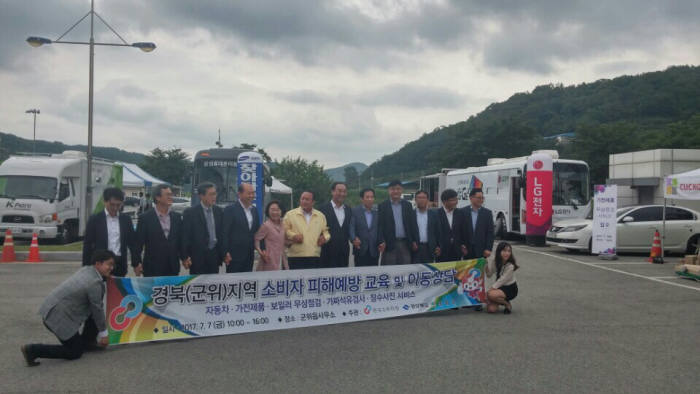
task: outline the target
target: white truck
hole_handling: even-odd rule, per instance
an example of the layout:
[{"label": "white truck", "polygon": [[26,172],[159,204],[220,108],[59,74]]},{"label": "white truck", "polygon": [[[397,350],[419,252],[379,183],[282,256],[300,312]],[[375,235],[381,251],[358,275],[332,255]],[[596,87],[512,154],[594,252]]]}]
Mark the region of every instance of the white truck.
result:
[{"label": "white truck", "polygon": [[[445,176],[445,187],[457,191],[459,201],[458,208],[469,205],[469,193],[472,188],[482,188],[485,199],[484,206],[493,212],[496,235],[502,238],[508,233],[525,234],[526,220],[525,214],[526,198],[525,190],[527,171],[526,165],[528,156],[507,159],[503,158],[488,159],[486,166],[448,171]],[[553,222],[576,218],[585,218],[591,210],[591,189],[589,177],[589,167],[585,161],[559,159],[557,151],[534,151],[549,154],[553,160]]]},{"label": "white truck", "polygon": [[26,156],[13,155],[0,165],[0,237],[4,237],[7,229],[11,230],[14,238],[31,238],[33,233],[44,239],[54,239],[64,243],[71,242],[84,235],[85,225],[82,219],[84,210],[89,209],[91,213],[101,210],[104,206],[101,196],[104,189],[109,186],[122,187],[122,166],[106,160],[94,158],[92,167],[93,181],[93,200],[90,207],[86,207],[85,193],[87,173],[87,159],[84,152],[66,151],[60,154]]}]

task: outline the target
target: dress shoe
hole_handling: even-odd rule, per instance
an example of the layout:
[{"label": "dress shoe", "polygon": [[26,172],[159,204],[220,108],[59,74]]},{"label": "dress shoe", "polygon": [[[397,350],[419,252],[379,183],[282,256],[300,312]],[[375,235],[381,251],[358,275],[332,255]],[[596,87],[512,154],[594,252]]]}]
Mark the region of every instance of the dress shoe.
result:
[{"label": "dress shoe", "polygon": [[32,367],[40,365],[40,363],[36,361],[35,362],[35,357],[31,355],[31,350],[30,345],[22,345],[21,347],[21,351],[28,367]]}]

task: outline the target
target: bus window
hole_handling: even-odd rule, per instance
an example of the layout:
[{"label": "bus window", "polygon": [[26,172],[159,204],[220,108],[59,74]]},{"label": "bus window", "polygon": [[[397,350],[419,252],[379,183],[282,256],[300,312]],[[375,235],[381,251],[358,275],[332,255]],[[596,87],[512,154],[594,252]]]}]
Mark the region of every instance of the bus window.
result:
[{"label": "bus window", "polygon": [[588,169],[585,165],[573,163],[564,163],[554,162],[553,191],[553,205],[570,205],[575,206],[587,204],[590,198],[588,184],[589,184],[588,173]]},{"label": "bus window", "polygon": [[[227,205],[237,201],[237,159],[239,154],[246,151],[242,149],[232,148],[214,148],[197,152],[194,159],[194,164],[192,188],[193,188],[191,201],[193,206],[199,203],[197,195],[196,186],[204,182],[211,182],[217,187],[217,205]],[[264,165],[264,184],[271,187],[272,179],[268,166]]]}]

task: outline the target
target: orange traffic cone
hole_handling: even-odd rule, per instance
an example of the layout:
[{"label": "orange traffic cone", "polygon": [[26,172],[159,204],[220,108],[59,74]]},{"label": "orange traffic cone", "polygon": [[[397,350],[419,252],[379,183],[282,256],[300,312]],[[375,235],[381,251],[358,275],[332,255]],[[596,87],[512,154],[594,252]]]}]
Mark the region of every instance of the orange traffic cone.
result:
[{"label": "orange traffic cone", "polygon": [[2,252],[2,256],[0,262],[14,262],[16,259],[12,233],[10,229],[7,229],[3,246]]},{"label": "orange traffic cone", "polygon": [[648,262],[653,263],[663,263],[661,244],[660,235],[657,229],[654,235],[650,256],[648,259]]},{"label": "orange traffic cone", "polygon": [[30,247],[28,256],[25,262],[40,262],[43,260],[41,260],[39,252],[38,237],[36,233],[33,233],[33,235]]}]

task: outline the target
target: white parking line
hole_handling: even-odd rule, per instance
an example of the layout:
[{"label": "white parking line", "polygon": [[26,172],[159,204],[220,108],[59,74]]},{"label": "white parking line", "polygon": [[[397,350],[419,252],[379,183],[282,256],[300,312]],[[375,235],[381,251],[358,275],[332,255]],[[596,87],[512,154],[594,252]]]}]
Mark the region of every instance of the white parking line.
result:
[{"label": "white parking line", "polygon": [[700,292],[700,287],[687,286],[682,284],[669,282],[655,277],[650,277],[633,273],[627,272],[612,268],[582,261],[571,258],[558,256],[553,254],[538,251],[527,248],[517,246],[513,246],[514,249],[521,249],[521,250],[554,258],[566,261],[569,261],[587,266],[610,271],[630,276],[670,285],[693,290]]},{"label": "white parking line", "polygon": [[649,265],[652,263],[646,262],[593,262],[589,264],[603,265],[607,264],[610,265]]}]

